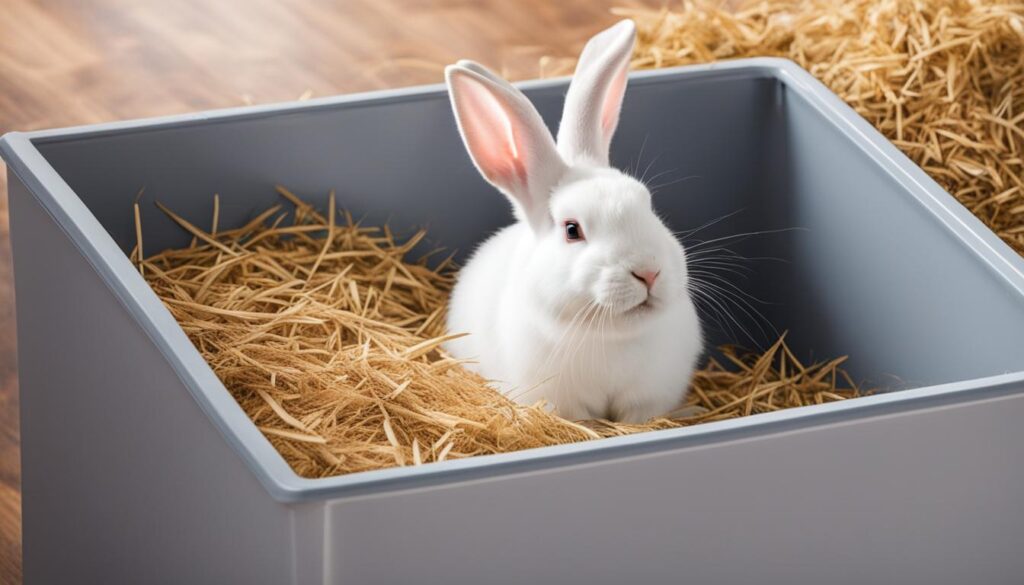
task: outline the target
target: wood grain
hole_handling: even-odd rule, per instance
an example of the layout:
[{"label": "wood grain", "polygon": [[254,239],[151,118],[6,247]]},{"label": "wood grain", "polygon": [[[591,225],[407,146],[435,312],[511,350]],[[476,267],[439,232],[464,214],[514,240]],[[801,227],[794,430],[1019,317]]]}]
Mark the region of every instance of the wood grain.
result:
[{"label": "wood grain", "polygon": [[[460,58],[474,58],[515,79],[537,76],[540,55],[574,55],[589,35],[615,21],[609,6],[660,5],[662,0],[524,0],[350,0],[335,2],[308,0],[221,0],[215,3],[201,0],[96,0],[88,3],[75,0],[4,0],[0,22],[0,133],[171,114],[214,108],[291,100],[303,94],[319,96],[441,81],[441,66]],[[0,584],[21,582],[20,506],[15,326],[7,199],[0,197]],[[6,194],[6,170],[0,167],[0,191]]]}]

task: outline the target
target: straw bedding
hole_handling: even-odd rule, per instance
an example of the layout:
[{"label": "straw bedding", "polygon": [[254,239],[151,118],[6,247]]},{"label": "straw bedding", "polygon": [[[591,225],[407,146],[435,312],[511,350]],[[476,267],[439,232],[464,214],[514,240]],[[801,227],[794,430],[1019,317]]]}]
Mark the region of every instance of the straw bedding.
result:
[{"label": "straw bedding", "polygon": [[[399,239],[385,227],[361,226],[331,204],[325,216],[282,188],[286,207],[271,208],[242,228],[218,232],[216,205],[209,229],[202,229],[166,211],[197,238],[192,247],[162,252],[143,261],[141,224],[134,256],[142,272],[238,402],[300,476],[317,477],[515,450],[710,421],[851,397],[859,393],[841,368],[842,358],[810,367],[800,363],[781,339],[762,354],[723,347],[723,362],[712,361],[695,374],[687,406],[674,417],[637,425],[563,420],[542,407],[513,404],[443,353],[445,304],[455,271],[448,261],[433,267],[405,257],[424,234]],[[793,59],[828,85],[1020,253],[1024,253],[1024,4],[1003,1],[933,0],[793,0],[743,3],[733,12],[708,2],[686,2],[662,11],[621,10],[638,22],[639,36],[633,66],[648,68],[769,54]],[[543,75],[569,73],[572,61],[548,59],[541,64]]]},{"label": "straw bedding", "polygon": [[[782,56],[796,61],[841,97],[1018,252],[1024,254],[1024,4],[1018,0],[747,0],[732,11],[721,6],[726,3],[686,0],[663,10],[616,10],[638,22],[638,41],[632,64],[634,68],[653,68],[755,56]],[[572,69],[572,60],[546,59],[540,64],[543,75],[569,74]]]},{"label": "straw bedding", "polygon": [[424,236],[423,231],[398,239],[387,227],[363,226],[336,208],[333,193],[324,215],[281,187],[282,202],[238,229],[218,231],[218,199],[208,228],[201,228],[159,206],[194,237],[193,245],[145,257],[138,203],[135,208],[138,245],[131,255],[145,277],[238,403],[300,476],[319,477],[552,445],[723,419],[848,398],[858,391],[840,367],[843,359],[807,366],[799,362],[781,339],[763,354],[723,348],[724,364],[713,360],[695,374],[688,404],[672,419],[658,419],[642,425],[563,420],[541,405],[525,406],[511,402],[439,349],[446,338],[443,313],[456,270],[447,259],[429,267],[425,258],[410,262],[408,254]]}]

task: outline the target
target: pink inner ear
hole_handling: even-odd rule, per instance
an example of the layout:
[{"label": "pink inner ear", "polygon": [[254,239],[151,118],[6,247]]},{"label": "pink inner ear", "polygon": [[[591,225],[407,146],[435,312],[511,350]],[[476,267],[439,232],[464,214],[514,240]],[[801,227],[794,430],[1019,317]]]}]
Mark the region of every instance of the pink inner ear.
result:
[{"label": "pink inner ear", "polygon": [[513,120],[501,102],[485,87],[475,80],[459,79],[459,84],[465,112],[462,118],[462,128],[467,145],[473,157],[484,176],[500,187],[508,189],[514,187],[513,182],[525,182],[525,167],[521,158],[523,153]]},{"label": "pink inner ear", "polygon": [[604,97],[601,118],[602,131],[605,139],[609,139],[611,134],[615,131],[618,121],[627,80],[628,68],[629,65],[628,60],[624,64],[620,66],[609,86],[607,91]]}]

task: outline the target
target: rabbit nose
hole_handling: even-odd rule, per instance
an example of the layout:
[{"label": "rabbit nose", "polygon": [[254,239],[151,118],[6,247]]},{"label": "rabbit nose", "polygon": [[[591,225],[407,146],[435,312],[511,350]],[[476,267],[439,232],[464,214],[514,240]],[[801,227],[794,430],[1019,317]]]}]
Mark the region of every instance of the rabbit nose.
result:
[{"label": "rabbit nose", "polygon": [[654,285],[655,281],[660,274],[660,271],[645,270],[643,271],[632,271],[631,273],[633,277],[643,282],[649,291]]}]

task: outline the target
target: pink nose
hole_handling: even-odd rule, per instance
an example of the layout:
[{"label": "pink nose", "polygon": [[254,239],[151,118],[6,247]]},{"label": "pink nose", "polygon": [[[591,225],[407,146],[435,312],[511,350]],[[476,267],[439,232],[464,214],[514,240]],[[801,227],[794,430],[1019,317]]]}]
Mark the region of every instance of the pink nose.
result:
[{"label": "pink nose", "polygon": [[634,277],[643,282],[649,291],[654,285],[655,281],[660,274],[660,271],[635,271],[631,273]]}]

